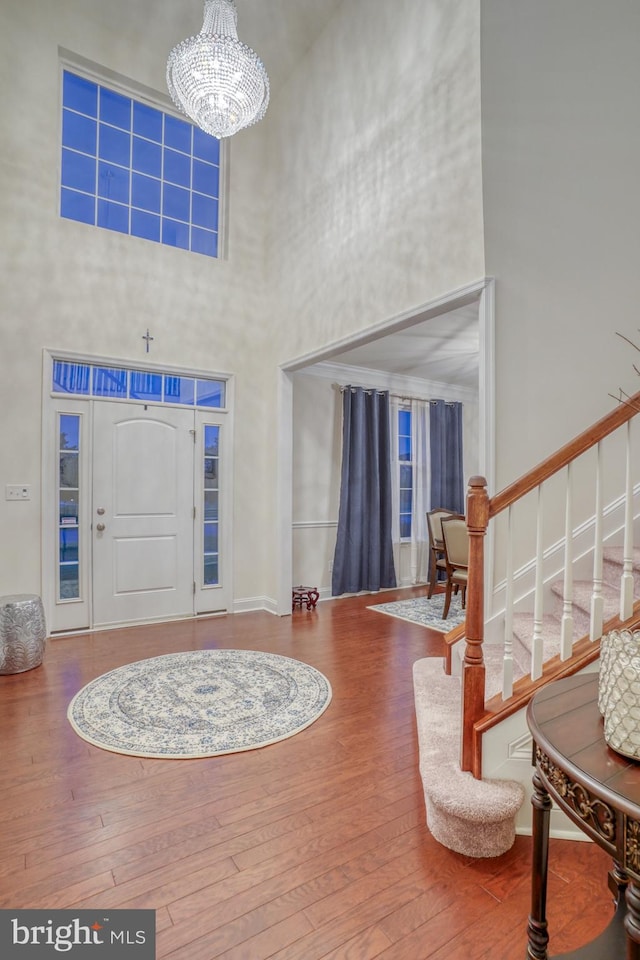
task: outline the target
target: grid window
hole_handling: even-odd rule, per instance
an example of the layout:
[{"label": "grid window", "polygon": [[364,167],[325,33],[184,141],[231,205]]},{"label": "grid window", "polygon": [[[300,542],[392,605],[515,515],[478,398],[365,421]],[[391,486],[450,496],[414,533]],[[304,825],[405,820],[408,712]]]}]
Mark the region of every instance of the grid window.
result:
[{"label": "grid window", "polygon": [[214,258],[218,256],[220,160],[220,142],[191,124],[68,70],[63,71],[60,213],[62,217],[180,248]]},{"label": "grid window", "polygon": [[177,404],[194,407],[222,409],[226,405],[226,384],[224,380],[198,378],[160,373],[156,371],[103,366],[67,361],[55,360],[53,364],[52,391],[57,394],[88,396],[99,398],[133,400]]},{"label": "grid window", "polygon": [[410,539],[412,532],[413,474],[412,415],[409,409],[401,409],[398,413],[398,447],[399,495],[399,527],[401,539]]}]

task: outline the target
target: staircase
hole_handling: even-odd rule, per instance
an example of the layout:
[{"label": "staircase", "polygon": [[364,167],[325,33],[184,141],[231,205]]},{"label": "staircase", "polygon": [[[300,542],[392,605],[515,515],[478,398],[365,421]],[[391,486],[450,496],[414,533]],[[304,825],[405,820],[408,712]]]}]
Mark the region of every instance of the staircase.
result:
[{"label": "staircase", "polygon": [[[621,547],[603,548],[603,574],[602,589],[604,622],[609,621],[617,616],[620,604],[620,583],[623,571],[623,551]],[[514,680],[530,675],[532,662],[533,618],[531,613],[515,613],[513,619],[513,646]],[[560,640],[562,629],[563,603],[563,581],[557,580],[551,584],[552,609],[542,617],[542,640],[544,648],[544,663],[560,655]],[[590,616],[593,586],[591,581],[574,581],[571,615],[573,620],[574,634],[577,638],[588,637],[590,632]],[[492,670],[492,675],[487,665],[487,694],[488,698],[501,691],[501,671]],[[634,548],[633,555],[634,597],[640,597],[640,548]]]},{"label": "staircase", "polygon": [[[414,689],[422,775],[429,828],[439,842],[464,855],[478,857],[497,856],[509,849],[517,832],[530,833],[530,805],[525,802],[531,783],[531,742],[524,714],[530,698],[547,682],[582,671],[598,669],[600,636],[616,628],[635,629],[640,620],[640,548],[634,548],[634,539],[640,541],[640,483],[633,483],[634,471],[640,472],[632,453],[632,430],[640,402],[639,392],[542,464],[490,500],[483,478],[471,478],[467,502],[467,522],[470,538],[466,625],[444,638],[450,649],[444,661],[432,658],[414,664]],[[527,511],[525,529],[534,529],[531,560],[514,569],[514,543],[521,556],[525,547],[515,514],[522,499],[533,493],[536,503]],[[490,524],[500,513],[506,520],[501,529],[502,543],[492,542],[491,582],[485,583],[484,540]],[[595,515],[579,515],[575,492],[579,490],[581,503],[594,463]],[[565,474],[564,509],[545,502],[547,480],[554,476],[553,495],[558,499],[558,478]],[[552,815],[552,835],[572,836],[569,821],[556,813]],[[545,520],[545,510],[563,523],[564,535]],[[617,457],[615,463],[604,443],[614,434]],[[504,577],[497,578],[495,555],[504,555]],[[604,488],[611,498],[604,504]],[[586,472],[581,458],[589,460]]]}]

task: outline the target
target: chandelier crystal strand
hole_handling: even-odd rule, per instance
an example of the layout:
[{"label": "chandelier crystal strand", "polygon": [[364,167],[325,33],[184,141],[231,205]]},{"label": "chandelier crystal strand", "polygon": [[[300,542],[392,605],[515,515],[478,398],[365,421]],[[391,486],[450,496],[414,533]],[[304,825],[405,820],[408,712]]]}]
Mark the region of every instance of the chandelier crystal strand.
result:
[{"label": "chandelier crystal strand", "polygon": [[263,118],[269,102],[269,80],[263,63],[254,51],[237,38],[237,12],[234,0],[205,0],[203,25],[200,33],[179,43],[170,53],[167,64],[167,86],[175,105],[203,130],[217,138],[227,137]]}]

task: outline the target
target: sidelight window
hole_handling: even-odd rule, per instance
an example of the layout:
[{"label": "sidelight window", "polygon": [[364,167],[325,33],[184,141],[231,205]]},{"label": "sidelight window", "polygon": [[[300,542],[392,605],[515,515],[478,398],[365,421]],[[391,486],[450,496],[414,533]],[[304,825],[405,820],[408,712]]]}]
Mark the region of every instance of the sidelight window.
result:
[{"label": "sidelight window", "polygon": [[78,599],[80,595],[79,519],[80,497],[80,415],[58,414],[58,452],[59,476],[57,493],[58,511],[58,600]]},{"label": "sidelight window", "polygon": [[204,425],[203,496],[204,500],[202,513],[203,519],[203,585],[208,586],[218,585],[220,581],[219,513],[220,441],[220,427],[216,425]]}]

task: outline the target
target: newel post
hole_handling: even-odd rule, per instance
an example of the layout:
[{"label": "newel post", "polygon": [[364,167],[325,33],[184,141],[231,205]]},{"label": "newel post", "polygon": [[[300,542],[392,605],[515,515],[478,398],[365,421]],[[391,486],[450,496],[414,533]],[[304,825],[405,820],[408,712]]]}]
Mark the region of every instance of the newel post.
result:
[{"label": "newel post", "polygon": [[461,767],[462,771],[472,771],[475,776],[481,776],[481,757],[475,755],[474,723],[483,715],[485,699],[485,668],[483,656],[484,626],[484,541],[489,519],[489,504],[486,481],[483,477],[475,476],[470,478],[467,495],[466,516],[469,539],[469,560],[465,623],[466,647],[462,671],[462,722]]}]

